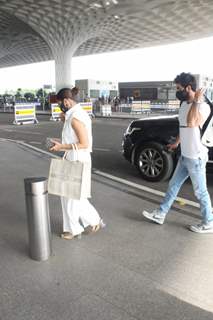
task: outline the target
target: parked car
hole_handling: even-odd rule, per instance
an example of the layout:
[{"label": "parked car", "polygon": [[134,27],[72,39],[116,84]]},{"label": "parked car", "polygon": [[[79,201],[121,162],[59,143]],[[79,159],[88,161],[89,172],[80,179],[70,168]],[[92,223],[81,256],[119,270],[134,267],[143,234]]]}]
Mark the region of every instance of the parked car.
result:
[{"label": "parked car", "polygon": [[[179,148],[171,152],[168,151],[167,144],[175,142],[179,130],[178,115],[166,116],[145,118],[145,119],[134,120],[128,127],[124,135],[122,144],[124,157],[130,162],[137,167],[143,179],[154,182],[169,179],[173,172],[179,156],[180,152]],[[209,149],[209,163],[213,163],[213,144]]]}]

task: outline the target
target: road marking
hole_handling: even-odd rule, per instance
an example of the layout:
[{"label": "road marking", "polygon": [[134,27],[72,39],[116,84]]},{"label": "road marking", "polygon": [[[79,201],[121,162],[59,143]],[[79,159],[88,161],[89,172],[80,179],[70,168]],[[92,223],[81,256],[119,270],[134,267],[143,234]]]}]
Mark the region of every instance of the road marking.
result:
[{"label": "road marking", "polygon": [[[24,130],[25,131],[21,131],[21,133],[27,134],[38,135],[43,135],[41,133],[37,132],[28,131]],[[20,131],[18,129],[16,132],[20,133]],[[13,131],[15,131],[14,129]]]},{"label": "road marking", "polygon": [[42,134],[38,132],[34,132],[26,130],[22,131],[23,130],[9,129],[5,128],[1,128],[1,130],[9,132],[14,132],[21,133],[19,132],[29,134],[33,134],[41,136]]},{"label": "road marking", "polygon": [[[53,156],[53,155],[52,153],[46,151],[35,147],[30,145],[30,144],[23,142],[25,141],[20,140],[16,140],[10,139],[0,138],[1,139],[4,141],[8,141],[15,142],[22,144],[29,147],[30,148],[34,149],[40,152],[42,152],[49,155]],[[110,149],[96,148],[92,149],[94,150],[103,151],[107,152],[111,150]],[[32,141],[29,143],[40,144],[41,144],[40,142],[36,142]],[[54,154],[55,157],[59,157],[57,156],[55,156]]]},{"label": "road marking", "polygon": [[8,141],[12,142],[28,147],[28,148],[36,151],[47,155],[53,158],[61,158],[61,157],[56,155],[52,153],[41,149],[31,145],[22,141],[18,140],[14,140],[10,139],[0,138],[0,141]]},{"label": "road marking", "polygon": [[7,141],[19,143],[24,143],[24,141],[22,140],[16,140],[5,138],[0,138],[0,141]]},{"label": "road marking", "polygon": [[[135,188],[145,192],[153,194],[158,196],[165,197],[165,193],[145,186],[134,183],[129,181],[106,173],[98,170],[93,170],[93,173],[107,178],[112,180]],[[199,208],[200,206],[199,204],[195,202],[184,198],[178,197],[176,199],[177,202],[186,204],[193,207]]]},{"label": "road marking", "polygon": [[[117,182],[127,185],[148,193],[154,194],[158,196],[165,197],[165,193],[148,187],[134,183],[129,181],[106,173],[98,170],[93,170],[94,174],[102,176]],[[38,152],[43,153],[53,158],[60,158],[60,157],[54,154],[31,145],[22,141],[14,140],[10,139],[0,138],[0,141],[9,141],[17,143],[25,146]],[[188,205],[193,207],[200,208],[199,204],[193,201],[184,198],[178,197],[176,199],[177,202],[182,202]]]},{"label": "road marking", "polygon": [[107,152],[112,151],[110,149],[98,148],[93,148],[94,151],[102,151]]},{"label": "road marking", "polygon": [[41,133],[37,132],[28,131],[24,130],[26,131],[12,129],[2,128],[3,131],[10,132],[15,132],[20,133],[20,132],[24,134],[41,135],[43,135]]},{"label": "road marking", "polygon": [[36,141],[30,141],[29,143],[35,144],[39,145],[43,143]]},{"label": "road marking", "polygon": [[43,153],[49,156],[56,158],[60,158],[60,157],[52,153],[41,149],[36,147],[24,142],[22,142],[18,143],[32,149],[41,153]]}]

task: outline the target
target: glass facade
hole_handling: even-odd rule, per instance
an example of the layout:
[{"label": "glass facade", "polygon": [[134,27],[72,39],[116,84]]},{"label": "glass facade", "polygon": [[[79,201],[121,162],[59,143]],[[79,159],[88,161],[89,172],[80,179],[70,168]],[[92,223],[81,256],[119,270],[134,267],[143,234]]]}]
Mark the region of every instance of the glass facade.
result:
[{"label": "glass facade", "polygon": [[98,90],[92,90],[91,88],[89,96],[91,97],[89,98],[99,98],[100,94],[100,91]]}]

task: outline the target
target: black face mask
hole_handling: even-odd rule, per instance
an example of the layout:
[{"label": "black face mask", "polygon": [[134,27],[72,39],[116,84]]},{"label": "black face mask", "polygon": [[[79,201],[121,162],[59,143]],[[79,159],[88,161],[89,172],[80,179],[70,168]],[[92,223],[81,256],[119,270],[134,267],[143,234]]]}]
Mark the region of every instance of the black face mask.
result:
[{"label": "black face mask", "polygon": [[59,105],[61,110],[61,111],[65,113],[69,110],[64,104],[63,102]]},{"label": "black face mask", "polygon": [[183,101],[187,101],[188,99],[188,93],[184,90],[180,91],[177,91],[176,94],[177,99],[181,101],[182,102]]}]

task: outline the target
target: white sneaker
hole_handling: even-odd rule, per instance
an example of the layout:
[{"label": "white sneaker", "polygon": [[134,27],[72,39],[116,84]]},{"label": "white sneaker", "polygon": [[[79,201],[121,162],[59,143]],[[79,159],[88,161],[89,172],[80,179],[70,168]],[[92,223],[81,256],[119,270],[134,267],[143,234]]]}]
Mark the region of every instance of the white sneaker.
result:
[{"label": "white sneaker", "polygon": [[142,213],[145,218],[146,216],[146,218],[155,222],[158,224],[162,225],[164,223],[165,217],[166,215],[159,212],[160,211],[156,209],[151,212],[148,212],[144,210]]},{"label": "white sneaker", "polygon": [[189,228],[192,231],[198,233],[213,233],[213,224],[212,222],[208,224],[201,223],[201,224],[194,225],[190,225]]}]

